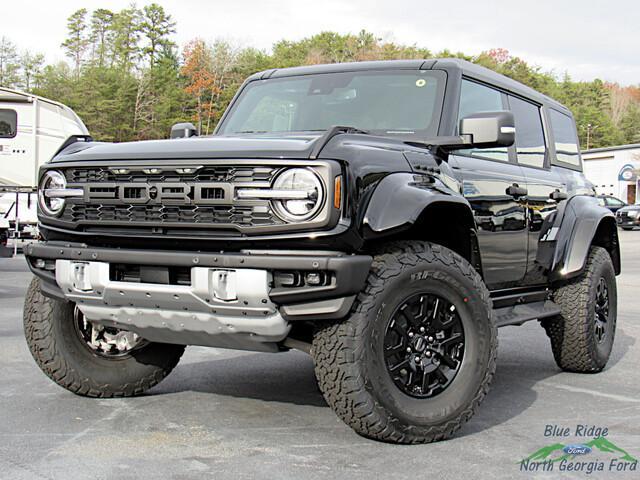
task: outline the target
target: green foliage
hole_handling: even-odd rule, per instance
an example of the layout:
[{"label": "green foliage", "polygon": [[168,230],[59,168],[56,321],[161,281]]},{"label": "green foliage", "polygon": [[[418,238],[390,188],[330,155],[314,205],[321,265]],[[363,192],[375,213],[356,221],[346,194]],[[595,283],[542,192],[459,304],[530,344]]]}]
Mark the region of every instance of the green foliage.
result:
[{"label": "green foliage", "polygon": [[175,32],[175,27],[176,23],[171,20],[171,16],[164,11],[163,7],[155,3],[144,7],[142,13],[142,20],[139,27],[141,32],[146,39],[148,43],[143,49],[143,53],[147,56],[150,67],[153,68],[157,55],[164,49],[173,47],[174,43],[169,40],[169,35]]},{"label": "green foliage", "polygon": [[69,57],[73,59],[75,67],[76,76],[79,75],[80,69],[84,54],[89,43],[86,33],[87,28],[86,21],[87,9],[83,8],[73,13],[68,19],[67,23],[68,37],[61,45]]},{"label": "green foliage", "polygon": [[275,43],[269,53],[252,47],[237,48],[222,40],[210,44],[197,39],[189,43],[180,55],[172,38],[177,24],[161,5],[152,3],[139,9],[134,4],[118,12],[103,8],[89,12],[83,8],[73,13],[67,20],[67,37],[61,45],[72,62],[71,67],[65,63],[45,66],[42,54],[26,52],[19,56],[15,47],[7,38],[0,39],[0,85],[21,88],[67,104],[78,113],[96,140],[119,141],[167,137],[172,123],[193,119],[203,134],[211,133],[243,80],[255,72],[269,69],[321,63],[400,59],[420,59],[451,57],[466,59],[519,81],[563,103],[574,112],[582,146],[591,148],[640,141],[640,87],[622,87],[600,81],[576,82],[566,75],[562,78],[510,55],[506,49],[495,49],[473,56],[446,50],[435,53],[427,48],[387,41],[363,30],[354,35],[326,31],[295,41],[284,39]]},{"label": "green foliage", "polygon": [[6,37],[2,36],[0,39],[0,85],[12,86],[18,82],[19,78],[19,59],[15,45]]}]

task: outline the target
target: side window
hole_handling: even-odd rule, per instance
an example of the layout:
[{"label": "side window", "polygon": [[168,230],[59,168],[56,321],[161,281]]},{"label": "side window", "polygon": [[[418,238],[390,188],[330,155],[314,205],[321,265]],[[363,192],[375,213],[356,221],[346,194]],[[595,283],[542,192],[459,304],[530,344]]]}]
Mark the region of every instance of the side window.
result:
[{"label": "side window", "polygon": [[[502,98],[502,93],[484,85],[463,79],[461,89],[458,118],[459,120],[471,114],[490,111],[500,111],[505,109]],[[509,162],[507,147],[494,147],[496,148],[478,149],[466,149],[457,151],[459,154],[468,155],[502,161]]]},{"label": "side window", "polygon": [[17,130],[17,114],[15,110],[9,109],[0,109],[0,138],[12,138],[16,136]]},{"label": "side window", "polygon": [[557,161],[578,167],[580,166],[578,140],[574,123],[571,117],[550,108],[550,117],[555,143],[556,155]]},{"label": "side window", "polygon": [[516,146],[517,158],[519,164],[541,168],[544,166],[546,150],[544,132],[539,107],[521,99],[509,96],[509,100],[510,108],[514,116],[516,132],[516,138],[515,142]]}]

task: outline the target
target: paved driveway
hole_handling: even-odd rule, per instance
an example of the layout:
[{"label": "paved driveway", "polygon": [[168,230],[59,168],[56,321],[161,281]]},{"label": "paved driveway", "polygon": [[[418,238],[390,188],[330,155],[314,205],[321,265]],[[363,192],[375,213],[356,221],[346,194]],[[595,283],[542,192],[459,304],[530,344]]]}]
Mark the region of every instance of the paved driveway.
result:
[{"label": "paved driveway", "polygon": [[[325,403],[315,386],[311,359],[302,353],[258,354],[190,347],[178,367],[166,380],[143,397],[131,399],[95,400],[78,397],[53,384],[36,367],[23,340],[21,313],[24,293],[30,278],[22,259],[0,259],[0,479],[62,479],[87,478],[123,479],[252,478],[289,479],[312,478],[500,478],[557,478],[558,473],[583,479],[588,473],[559,471],[559,464],[554,464],[554,473],[520,471],[519,460],[552,443],[573,443],[576,426],[584,424],[608,429],[607,439],[636,457],[640,457],[640,401],[638,384],[640,364],[640,231],[621,232],[624,273],[619,278],[619,324],[613,355],[607,370],[595,376],[560,373],[553,360],[547,338],[537,322],[501,330],[497,375],[491,392],[476,415],[452,441],[417,446],[396,446],[362,439],[339,421]],[[603,461],[605,472],[588,476],[595,478],[638,478],[638,472],[609,472],[610,460],[618,456],[596,449],[583,457],[585,463]],[[570,437],[544,437],[546,424],[570,428]]]}]

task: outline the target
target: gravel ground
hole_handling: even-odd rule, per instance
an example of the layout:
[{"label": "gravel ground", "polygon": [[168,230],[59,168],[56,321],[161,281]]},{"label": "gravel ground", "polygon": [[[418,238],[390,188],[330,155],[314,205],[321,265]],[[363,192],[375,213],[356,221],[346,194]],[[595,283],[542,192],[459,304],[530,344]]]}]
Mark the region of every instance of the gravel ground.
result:
[{"label": "gravel ground", "polygon": [[[28,351],[22,332],[22,303],[30,277],[23,258],[0,260],[0,477],[9,479],[160,478],[182,479],[195,478],[271,478],[280,479],[321,478],[452,478],[475,477],[507,478],[558,477],[637,478],[638,472],[608,471],[612,454],[595,451],[578,459],[585,462],[604,461],[604,473],[560,472],[556,463],[554,472],[522,472],[519,460],[554,442],[573,443],[588,440],[575,437],[576,426],[585,424],[608,429],[607,439],[636,457],[640,457],[640,401],[637,382],[640,359],[640,307],[634,303],[640,289],[640,231],[620,232],[624,272],[619,278],[619,323],[612,357],[606,371],[596,375],[563,374],[554,363],[547,338],[537,322],[501,329],[497,374],[491,392],[476,415],[452,440],[431,445],[401,446],[379,443],[359,437],[336,418],[315,386],[311,359],[303,353],[259,354],[191,347],[173,373],[145,396],[131,399],[97,400],[78,397],[55,385],[39,371]],[[543,436],[547,424],[568,427],[572,433],[567,438]]]}]

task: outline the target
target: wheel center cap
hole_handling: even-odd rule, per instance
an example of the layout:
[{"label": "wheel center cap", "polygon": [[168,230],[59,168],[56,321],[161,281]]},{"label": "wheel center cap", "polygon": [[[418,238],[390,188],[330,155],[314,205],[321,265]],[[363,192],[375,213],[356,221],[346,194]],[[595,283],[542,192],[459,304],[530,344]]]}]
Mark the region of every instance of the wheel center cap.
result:
[{"label": "wheel center cap", "polygon": [[422,353],[425,349],[427,345],[427,342],[424,337],[420,336],[416,336],[413,340],[413,347],[415,351]]}]

